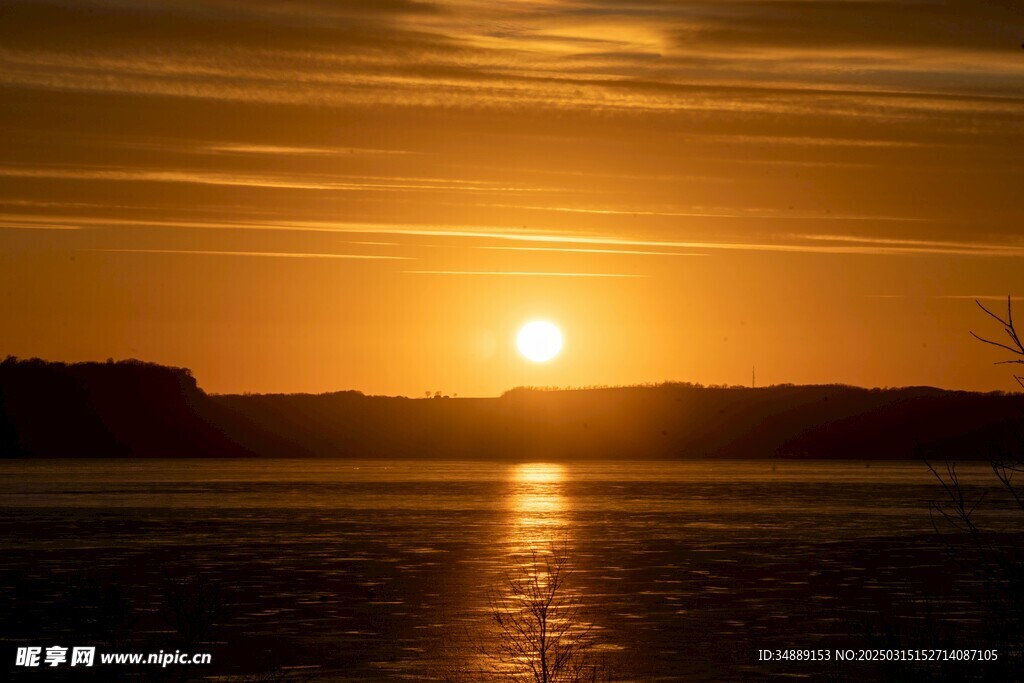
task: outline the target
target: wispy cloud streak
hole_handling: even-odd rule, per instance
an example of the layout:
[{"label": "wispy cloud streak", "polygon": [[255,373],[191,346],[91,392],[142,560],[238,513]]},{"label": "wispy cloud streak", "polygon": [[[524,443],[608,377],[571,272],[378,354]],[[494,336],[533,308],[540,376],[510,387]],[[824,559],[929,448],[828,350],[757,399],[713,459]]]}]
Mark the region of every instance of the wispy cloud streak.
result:
[{"label": "wispy cloud streak", "polygon": [[396,256],[353,254],[318,253],[274,252],[252,251],[217,250],[156,249],[103,248],[83,249],[82,251],[112,253],[139,254],[197,255],[202,256],[254,257],[267,258],[314,259],[397,260],[413,260],[408,257]]},{"label": "wispy cloud streak", "polygon": [[519,247],[497,246],[479,246],[478,249],[491,250],[529,252],[547,252],[589,254],[632,255],[666,256],[681,257],[701,257],[708,255],[705,253],[691,253],[668,251],[652,251],[617,249],[596,249],[565,247]]},{"label": "wispy cloud streak", "polygon": [[0,177],[178,183],[223,186],[338,191],[450,191],[488,193],[521,192],[551,192],[549,188],[507,186],[495,182],[454,179],[441,179],[361,177],[348,180],[334,179],[329,176],[310,176],[301,174],[279,175],[233,174],[211,171],[189,170],[164,170],[137,168],[70,168],[1,166]]},{"label": "wispy cloud streak", "polygon": [[409,270],[401,272],[407,274],[434,275],[479,276],[504,276],[527,277],[559,277],[582,278],[641,278],[646,276],[638,274],[606,273],[576,272],[517,271],[470,271],[448,270]]}]

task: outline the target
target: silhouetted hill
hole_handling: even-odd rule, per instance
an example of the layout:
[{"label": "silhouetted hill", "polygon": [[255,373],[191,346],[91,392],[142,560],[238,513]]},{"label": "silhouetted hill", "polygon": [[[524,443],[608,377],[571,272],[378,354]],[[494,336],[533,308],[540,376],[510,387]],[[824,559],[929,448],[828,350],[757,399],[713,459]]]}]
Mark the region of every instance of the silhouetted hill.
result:
[{"label": "silhouetted hill", "polygon": [[188,370],[135,361],[67,364],[9,358],[0,363],[0,452],[5,456],[76,457],[112,457],[133,456],[160,457],[242,455],[248,453],[222,434],[209,418],[213,405]]},{"label": "silhouetted hill", "polygon": [[1014,434],[1024,412],[1024,395],[944,391],[932,388],[868,389],[837,385],[722,388],[686,384],[578,390],[513,390],[496,399],[369,397],[353,391],[314,395],[206,395],[187,370],[137,362],[66,364],[9,360],[0,363],[0,452],[5,456],[69,457],[114,456],[158,457],[215,456],[492,459],[642,459],[798,457],[895,459],[913,457],[923,451],[934,457],[981,458],[1017,446]]}]

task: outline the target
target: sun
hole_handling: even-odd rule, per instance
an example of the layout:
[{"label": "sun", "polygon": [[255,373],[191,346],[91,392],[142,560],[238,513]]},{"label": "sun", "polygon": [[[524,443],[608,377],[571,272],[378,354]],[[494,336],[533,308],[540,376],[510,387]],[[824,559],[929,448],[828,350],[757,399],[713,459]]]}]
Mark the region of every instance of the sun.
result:
[{"label": "sun", "polygon": [[563,343],[562,335],[558,327],[548,321],[534,321],[526,324],[519,331],[516,338],[517,347],[521,354],[528,360],[539,363],[548,361],[555,357],[561,350]]}]

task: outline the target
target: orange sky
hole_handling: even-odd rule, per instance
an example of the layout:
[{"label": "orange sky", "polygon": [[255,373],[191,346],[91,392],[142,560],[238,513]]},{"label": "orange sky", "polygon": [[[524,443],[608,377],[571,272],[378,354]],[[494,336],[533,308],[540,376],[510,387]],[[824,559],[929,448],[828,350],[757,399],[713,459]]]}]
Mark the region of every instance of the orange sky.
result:
[{"label": "orange sky", "polygon": [[[622,384],[668,380],[747,384],[756,365],[759,383],[927,384],[953,388],[1012,389],[999,353],[970,339],[967,330],[992,331],[971,299],[1019,294],[1024,263],[1024,10],[1009,1],[683,0],[422,1],[398,0],[39,1],[12,0],[0,13],[0,354],[74,360],[134,357],[191,368],[207,391],[323,391],[353,387],[370,393],[492,395],[515,385]],[[515,330],[534,317],[558,322],[567,341],[562,356],[546,365],[529,364],[514,351]]]}]

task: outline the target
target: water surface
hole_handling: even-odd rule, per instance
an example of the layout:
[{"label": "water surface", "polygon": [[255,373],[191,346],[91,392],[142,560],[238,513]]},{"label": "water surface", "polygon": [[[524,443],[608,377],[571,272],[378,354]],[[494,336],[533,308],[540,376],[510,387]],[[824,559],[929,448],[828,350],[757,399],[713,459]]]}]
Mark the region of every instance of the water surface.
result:
[{"label": "water surface", "polygon": [[[169,577],[200,577],[226,596],[213,653],[216,673],[247,672],[257,651],[269,666],[324,680],[424,680],[436,675],[446,660],[471,657],[467,638],[487,620],[487,591],[530,550],[565,544],[576,570],[572,581],[585,596],[604,648],[639,680],[735,680],[746,676],[812,674],[808,665],[770,666],[756,663],[756,649],[844,641],[884,614],[912,608],[922,594],[942,594],[950,618],[976,618],[949,592],[947,562],[929,516],[929,503],[939,496],[933,477],[921,462],[800,461],[522,463],[194,460],[154,461],[53,460],[0,462],[2,602],[18,618],[3,634],[10,640],[82,636],[83,623],[68,607],[68,590],[95,612],[95,583],[111,583],[131,605],[126,623],[102,627],[153,643],[166,628],[154,603]],[[962,467],[965,482],[982,485],[992,478],[985,466]]]}]

